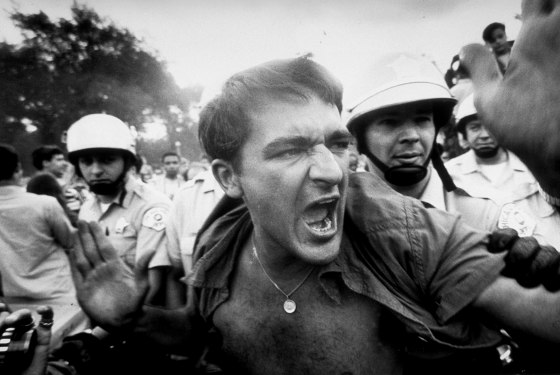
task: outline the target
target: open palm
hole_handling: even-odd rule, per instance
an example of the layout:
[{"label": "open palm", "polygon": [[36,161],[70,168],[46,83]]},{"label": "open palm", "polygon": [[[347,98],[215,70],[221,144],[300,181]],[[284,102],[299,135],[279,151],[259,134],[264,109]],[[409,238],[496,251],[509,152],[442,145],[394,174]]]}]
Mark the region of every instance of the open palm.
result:
[{"label": "open palm", "polygon": [[97,223],[78,222],[78,233],[75,248],[69,253],[77,295],[80,305],[93,322],[108,330],[122,329],[134,323],[134,319],[142,304],[148,289],[147,266],[150,257],[148,256],[138,262],[135,274],[130,270],[120,258],[114,248],[106,237]]}]

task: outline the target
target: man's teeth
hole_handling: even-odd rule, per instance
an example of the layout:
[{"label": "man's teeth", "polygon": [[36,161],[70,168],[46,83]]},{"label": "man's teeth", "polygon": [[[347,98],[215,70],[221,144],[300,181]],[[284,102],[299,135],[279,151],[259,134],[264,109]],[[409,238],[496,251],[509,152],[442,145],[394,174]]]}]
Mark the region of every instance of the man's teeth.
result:
[{"label": "man's teeth", "polygon": [[327,232],[332,229],[333,225],[333,223],[331,219],[327,216],[323,220],[309,224],[309,225],[312,229],[322,233]]}]

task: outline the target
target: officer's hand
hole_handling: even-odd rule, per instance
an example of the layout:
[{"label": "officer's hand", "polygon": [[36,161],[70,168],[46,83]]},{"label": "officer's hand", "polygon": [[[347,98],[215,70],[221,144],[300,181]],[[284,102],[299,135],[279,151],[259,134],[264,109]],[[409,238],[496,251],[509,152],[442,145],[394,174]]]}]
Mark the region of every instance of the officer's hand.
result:
[{"label": "officer's hand", "polygon": [[460,53],[461,64],[470,74],[473,80],[475,95],[475,105],[484,123],[504,147],[514,152],[531,170],[545,191],[555,196],[560,196],[560,146],[560,76],[558,68],[560,64],[560,0],[524,0],[522,4],[522,27],[514,44],[508,67],[503,79],[493,56],[486,47],[479,45],[469,45],[463,48]]},{"label": "officer's hand", "polygon": [[542,285],[548,290],[553,292],[560,290],[560,254],[555,248],[548,246],[540,246],[534,237],[518,237],[517,232],[513,229],[506,228],[494,231],[490,236],[490,241],[488,247],[489,251],[495,253],[506,251],[508,252],[505,258],[506,267],[502,273],[504,276],[516,279],[520,285],[530,288]]},{"label": "officer's hand", "polygon": [[[32,359],[28,367],[23,369],[19,374],[24,375],[43,375],[46,369],[52,332],[53,312],[51,308],[47,306],[42,306],[36,309],[41,317],[40,323],[36,326],[37,339]],[[32,312],[28,309],[21,309],[11,313],[6,305],[0,303],[0,332],[3,332],[6,327],[17,327],[33,321]]]},{"label": "officer's hand", "polygon": [[139,312],[148,289],[147,266],[153,254],[149,254],[137,262],[135,274],[132,273],[119,256],[98,224],[79,221],[77,234],[76,245],[69,255],[78,300],[82,308],[93,322],[110,331],[130,327],[134,322],[137,312]]}]

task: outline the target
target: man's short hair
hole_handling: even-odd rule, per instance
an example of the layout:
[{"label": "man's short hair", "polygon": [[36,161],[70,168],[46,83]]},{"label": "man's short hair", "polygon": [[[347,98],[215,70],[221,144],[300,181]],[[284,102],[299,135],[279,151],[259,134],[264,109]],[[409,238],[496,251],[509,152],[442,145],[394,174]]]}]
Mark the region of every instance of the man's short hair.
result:
[{"label": "man's short hair", "polygon": [[201,144],[207,154],[213,159],[221,159],[237,164],[240,149],[250,134],[250,112],[266,100],[279,100],[299,102],[308,102],[314,95],[326,103],[335,105],[341,113],[342,107],[342,84],[322,66],[311,59],[309,55],[296,58],[270,61],[235,74],[226,81],[220,94],[204,107],[200,115],[198,136]]},{"label": "man's short hair", "polygon": [[19,157],[14,147],[10,145],[6,144],[0,144],[0,160],[3,162],[0,162],[0,180],[10,180],[19,167]]},{"label": "man's short hair", "polygon": [[36,148],[32,153],[32,163],[34,167],[38,170],[43,170],[43,161],[50,161],[54,156],[59,155],[64,155],[63,151],[57,146],[53,145],[46,145]]},{"label": "man's short hair", "polygon": [[175,152],[169,151],[164,153],[161,158],[161,161],[164,162],[165,158],[169,156],[173,156],[178,158],[180,162],[180,156]]},{"label": "man's short hair", "polygon": [[502,23],[496,22],[494,22],[486,26],[484,30],[483,29],[482,37],[485,42],[489,42],[492,38],[493,31],[496,29],[500,29],[504,31],[505,33],[505,25]]}]

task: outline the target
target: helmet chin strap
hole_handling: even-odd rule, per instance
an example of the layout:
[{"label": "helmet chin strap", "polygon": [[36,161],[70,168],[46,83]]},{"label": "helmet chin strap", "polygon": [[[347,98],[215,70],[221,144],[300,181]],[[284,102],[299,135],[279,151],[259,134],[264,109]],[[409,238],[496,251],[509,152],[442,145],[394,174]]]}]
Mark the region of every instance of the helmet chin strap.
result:
[{"label": "helmet chin strap", "polygon": [[385,180],[391,184],[398,186],[411,186],[421,181],[428,173],[427,167],[430,161],[429,157],[423,165],[402,165],[391,167],[388,166],[367,150],[365,154],[374,164],[378,168],[384,173]]},{"label": "helmet chin strap", "polygon": [[124,185],[124,180],[127,172],[123,172],[115,181],[107,183],[103,183],[93,184],[89,185],[90,191],[97,195],[114,196],[118,194]]},{"label": "helmet chin strap", "polygon": [[434,140],[430,157],[421,165],[402,165],[391,167],[388,166],[366,149],[365,154],[374,164],[378,168],[384,173],[384,177],[386,181],[396,186],[411,186],[421,181],[426,177],[428,170],[427,168],[431,160],[432,161],[434,168],[438,173],[447,192],[457,189],[452,179],[447,171],[439,154]]}]

